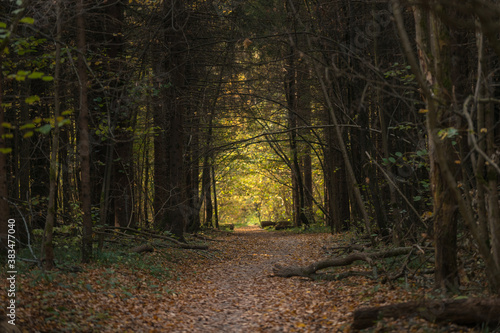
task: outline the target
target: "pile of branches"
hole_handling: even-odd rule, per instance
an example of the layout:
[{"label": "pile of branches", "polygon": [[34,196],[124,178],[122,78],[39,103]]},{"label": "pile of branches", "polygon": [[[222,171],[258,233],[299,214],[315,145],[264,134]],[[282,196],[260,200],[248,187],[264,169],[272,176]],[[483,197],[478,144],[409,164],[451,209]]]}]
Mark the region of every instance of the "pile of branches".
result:
[{"label": "pile of branches", "polygon": [[102,248],[104,240],[110,241],[110,239],[106,239],[106,237],[117,237],[135,240],[141,242],[147,242],[143,244],[130,249],[130,252],[140,253],[143,252],[150,252],[154,250],[153,246],[149,241],[152,239],[160,239],[169,242],[169,245],[162,243],[155,243],[154,246],[171,246],[184,249],[207,250],[208,246],[204,245],[190,244],[180,241],[172,237],[165,235],[160,235],[152,231],[140,230],[128,227],[104,226],[95,231],[99,236],[99,248]]}]

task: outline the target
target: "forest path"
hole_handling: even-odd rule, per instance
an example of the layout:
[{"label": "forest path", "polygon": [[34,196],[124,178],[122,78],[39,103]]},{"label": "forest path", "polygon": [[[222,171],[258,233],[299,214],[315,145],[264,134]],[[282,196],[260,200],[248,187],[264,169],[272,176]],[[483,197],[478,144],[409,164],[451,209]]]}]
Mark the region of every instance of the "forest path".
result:
[{"label": "forest path", "polygon": [[[43,278],[36,270],[28,274],[20,274],[16,282],[19,286],[16,314],[21,332],[110,332],[114,333],[159,332],[213,333],[294,332],[347,332],[351,330],[352,314],[355,308],[414,300],[425,296],[426,290],[408,291],[404,284],[386,283],[357,276],[337,281],[313,281],[302,278],[283,278],[271,276],[274,264],[289,265],[306,265],[328,255],[323,249],[350,244],[350,234],[298,234],[285,231],[265,231],[255,227],[245,227],[232,232],[210,231],[209,250],[190,250],[171,247],[158,247],[155,251],[132,256],[124,252],[103,252],[100,263],[83,265],[80,272],[57,271]],[[385,320],[378,323],[373,332],[466,332],[461,328],[454,330],[448,325],[438,328],[416,317],[406,320]],[[351,267],[337,267],[335,272],[368,268],[358,265]],[[0,293],[0,303],[7,304],[6,293]]]},{"label": "forest path", "polygon": [[183,274],[183,282],[172,287],[178,294],[169,296],[166,325],[165,330],[173,332],[291,332],[295,331],[326,332],[336,331],[350,320],[350,314],[336,312],[338,304],[345,301],[351,295],[342,295],[334,288],[335,282],[314,282],[299,278],[287,279],[272,277],[271,270],[275,263],[294,264],[304,264],[325,255],[320,249],[330,236],[326,234],[295,234],[284,232],[268,232],[255,227],[238,228],[232,235],[221,236],[221,241],[214,244],[220,251],[223,258],[208,267],[203,262],[197,267],[192,267]]}]

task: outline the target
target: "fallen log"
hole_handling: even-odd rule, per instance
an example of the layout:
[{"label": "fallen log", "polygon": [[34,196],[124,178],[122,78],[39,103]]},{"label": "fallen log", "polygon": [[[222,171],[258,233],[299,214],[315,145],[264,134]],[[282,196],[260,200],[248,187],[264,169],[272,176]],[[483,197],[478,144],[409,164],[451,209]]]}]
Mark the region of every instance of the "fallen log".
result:
[{"label": "fallen log", "polygon": [[377,320],[384,318],[396,318],[418,316],[433,323],[453,323],[466,326],[473,326],[486,325],[493,329],[500,326],[500,298],[480,299],[472,298],[470,299],[434,300],[427,300],[419,302],[409,302],[376,307],[367,307],[358,309],[354,311],[354,317],[352,327],[357,330],[364,329],[373,326]]},{"label": "fallen log", "polygon": [[123,236],[130,236],[126,234],[118,232],[114,229],[129,231],[141,235],[148,237],[166,240],[175,244],[179,247],[185,249],[198,249],[205,250],[209,247],[205,245],[193,245],[182,242],[168,236],[155,234],[155,233],[143,231],[127,227],[106,226],[101,229],[106,230],[113,230],[115,234],[120,234]]},{"label": "fallen log", "polygon": [[392,257],[407,254],[412,251],[413,247],[403,247],[399,248],[395,248],[384,251],[374,252],[370,253],[366,252],[360,252],[352,253],[344,257],[336,258],[328,258],[311,264],[307,266],[290,266],[284,267],[276,264],[273,269],[273,275],[280,277],[290,277],[294,276],[311,277],[316,271],[330,267],[345,266],[349,265],[358,260],[365,261],[371,263],[374,259],[378,259]]},{"label": "fallen log", "polygon": [[225,229],[234,230],[235,227],[234,224],[221,224],[218,226],[222,229]]},{"label": "fallen log", "polygon": [[274,227],[276,224],[276,222],[270,221],[262,221],[260,222],[261,228],[270,227]]},{"label": "fallen log", "polygon": [[275,226],[275,230],[281,230],[294,227],[293,226],[293,224],[291,222],[287,221],[278,221]]}]

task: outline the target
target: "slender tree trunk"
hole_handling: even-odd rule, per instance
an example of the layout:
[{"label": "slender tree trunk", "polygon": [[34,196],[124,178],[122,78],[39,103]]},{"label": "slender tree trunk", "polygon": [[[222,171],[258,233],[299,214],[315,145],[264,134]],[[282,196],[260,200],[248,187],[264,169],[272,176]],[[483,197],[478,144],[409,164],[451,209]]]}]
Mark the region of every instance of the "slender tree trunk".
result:
[{"label": "slender tree trunk", "polygon": [[[7,178],[6,151],[7,148],[4,137],[5,130],[4,126],[0,126],[0,254],[3,260],[8,256],[4,255],[7,253],[8,222],[9,216],[9,207],[7,199],[8,197]],[[0,124],[4,123],[4,109],[2,105],[3,101],[3,86],[4,80],[2,72],[0,70]],[[3,60],[3,50],[0,50],[0,64]]]},{"label": "slender tree trunk", "polygon": [[199,153],[200,146],[199,142],[200,134],[200,118],[193,114],[192,115],[193,119],[191,122],[191,137],[188,155],[190,159],[187,186],[188,190],[189,212],[188,230],[191,232],[195,232],[199,230],[200,226],[200,201],[199,197],[200,175],[200,151]]},{"label": "slender tree trunk", "polygon": [[86,263],[91,261],[92,253],[92,227],[91,202],[90,156],[89,124],[88,95],[88,79],[85,55],[86,51],[85,16],[85,0],[79,0],[77,3],[77,17],[76,21],[77,33],[78,61],[79,93],[80,105],[79,122],[80,142],[81,178],[81,207],[83,215],[82,255],[82,262]]},{"label": "slender tree trunk", "polygon": [[218,213],[217,196],[216,183],[215,172],[215,168],[212,162],[211,171],[213,195],[213,203],[214,223],[215,221],[214,226],[217,230],[219,227],[219,220]]},{"label": "slender tree trunk", "polygon": [[288,125],[290,129],[290,146],[291,162],[292,184],[292,192],[294,212],[293,216],[294,226],[300,226],[308,223],[304,210],[305,205],[304,198],[304,186],[301,168],[300,168],[298,147],[297,140],[297,133],[298,99],[296,82],[297,72],[296,74],[297,69],[295,65],[295,60],[296,54],[295,47],[291,44],[286,65],[285,86],[285,91],[288,109]]},{"label": "slender tree trunk", "polygon": [[[492,259],[498,273],[500,273],[500,212],[499,189],[499,174],[491,164],[486,167],[487,181],[488,217],[490,234],[491,236],[491,251]],[[493,124],[498,124],[498,119],[495,119],[495,110],[494,106],[490,105],[486,110],[485,118],[486,122],[489,126],[486,136],[487,148],[486,152],[488,156],[495,156],[498,152],[498,147],[495,143],[495,129]],[[496,287],[496,292],[500,295],[500,274],[491,280],[492,290],[493,292]],[[500,132],[497,128],[496,132]],[[491,271],[494,272],[493,268]]]},{"label": "slender tree trunk", "polygon": [[212,227],[213,212],[213,208],[211,196],[211,182],[210,161],[208,153],[205,157],[203,165],[202,182],[202,189],[205,212],[204,217],[204,224],[209,227]]},{"label": "slender tree trunk", "polygon": [[52,136],[52,145],[50,155],[49,187],[48,208],[44,231],[44,241],[42,245],[42,252],[44,255],[44,270],[52,270],[54,267],[53,230],[57,214],[57,204],[56,200],[57,182],[57,166],[59,147],[59,130],[58,119],[60,115],[60,84],[61,56],[61,10],[60,1],[58,0],[55,5],[56,11],[56,46],[55,63],[54,86],[54,113],[53,117],[54,121],[54,126]]}]

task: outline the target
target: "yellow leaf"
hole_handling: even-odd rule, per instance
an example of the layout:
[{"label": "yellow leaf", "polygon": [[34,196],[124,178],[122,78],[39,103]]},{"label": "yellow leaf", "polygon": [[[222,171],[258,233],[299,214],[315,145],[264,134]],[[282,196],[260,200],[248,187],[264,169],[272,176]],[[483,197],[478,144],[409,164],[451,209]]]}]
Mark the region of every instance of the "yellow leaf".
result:
[{"label": "yellow leaf", "polygon": [[488,132],[487,128],[481,128],[480,131],[482,133],[487,133]]},{"label": "yellow leaf", "polygon": [[433,212],[429,211],[427,211],[422,214],[422,218],[429,218],[433,216]]},{"label": "yellow leaf", "polygon": [[419,113],[424,114],[428,112],[428,109],[421,109],[420,108]]},{"label": "yellow leaf", "polygon": [[296,326],[302,328],[306,327],[306,324],[305,324],[301,322],[297,323],[296,322]]}]

